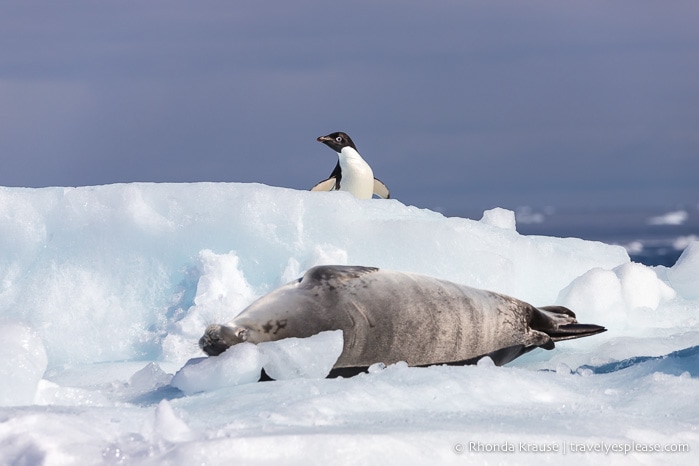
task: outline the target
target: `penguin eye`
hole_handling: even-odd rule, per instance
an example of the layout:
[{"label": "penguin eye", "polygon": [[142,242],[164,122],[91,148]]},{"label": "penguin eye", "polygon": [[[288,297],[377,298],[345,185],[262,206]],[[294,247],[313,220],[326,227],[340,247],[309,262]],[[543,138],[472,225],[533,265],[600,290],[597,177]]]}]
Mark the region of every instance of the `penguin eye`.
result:
[{"label": "penguin eye", "polygon": [[338,143],[342,142],[342,138],[341,136],[337,136],[335,139]]}]

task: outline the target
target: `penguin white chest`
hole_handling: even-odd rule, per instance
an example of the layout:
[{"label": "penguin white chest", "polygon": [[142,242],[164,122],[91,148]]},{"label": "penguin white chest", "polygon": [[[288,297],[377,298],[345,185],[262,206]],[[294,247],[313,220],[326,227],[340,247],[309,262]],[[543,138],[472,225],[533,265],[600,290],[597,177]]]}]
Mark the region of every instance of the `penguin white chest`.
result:
[{"label": "penguin white chest", "polygon": [[340,190],[349,192],[359,199],[369,199],[372,197],[374,185],[374,176],[371,168],[356,150],[351,147],[344,147],[338,154],[342,177],[340,183]]}]

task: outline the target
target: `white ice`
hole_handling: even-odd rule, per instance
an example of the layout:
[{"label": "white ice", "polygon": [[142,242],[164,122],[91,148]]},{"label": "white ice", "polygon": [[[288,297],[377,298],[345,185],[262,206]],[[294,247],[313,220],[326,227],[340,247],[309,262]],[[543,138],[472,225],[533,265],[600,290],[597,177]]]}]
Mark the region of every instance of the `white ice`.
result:
[{"label": "white ice", "polygon": [[[358,200],[343,192],[313,193],[253,184],[130,184],[80,188],[0,189],[0,464],[320,464],[559,463],[582,464],[694,464],[699,441],[697,396],[699,385],[699,243],[691,240],[675,267],[648,267],[631,262],[624,248],[579,239],[524,236],[517,233],[514,213],[503,209],[487,210],[480,221],[449,217],[389,200]],[[297,277],[313,265],[332,263],[366,265],[425,274],[508,294],[536,305],[570,305],[582,322],[606,325],[608,333],[561,343],[552,351],[536,350],[502,368],[485,359],[475,366],[411,368],[404,364],[371,366],[369,373],[346,379],[323,379],[341,341],[336,333],[266,345],[237,345],[216,358],[205,358],[196,344],[207,324],[227,322],[256,298]],[[261,366],[283,380],[255,383]],[[683,449],[688,445],[692,452],[644,452],[640,449]],[[487,451],[499,446],[516,448],[516,453]],[[611,453],[611,446],[637,451]],[[608,448],[608,453],[580,451]]]},{"label": "white ice", "polygon": [[325,332],[306,338],[290,338],[274,342],[267,342],[256,345],[245,343],[234,346],[217,357],[191,359],[173,377],[171,385],[188,395],[205,391],[210,391],[220,388],[258,381],[263,368],[268,376],[276,380],[284,380],[298,378],[325,378],[329,373],[342,352],[343,347],[342,330]]}]

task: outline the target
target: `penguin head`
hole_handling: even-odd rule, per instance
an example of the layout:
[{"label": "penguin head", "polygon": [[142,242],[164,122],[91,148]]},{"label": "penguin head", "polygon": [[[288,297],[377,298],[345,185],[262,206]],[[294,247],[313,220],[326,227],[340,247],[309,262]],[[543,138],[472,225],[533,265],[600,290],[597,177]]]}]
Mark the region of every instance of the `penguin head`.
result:
[{"label": "penguin head", "polygon": [[324,136],[318,137],[317,141],[325,144],[334,150],[339,153],[345,147],[350,147],[357,150],[355,145],[351,139],[346,133],[342,132],[335,132]]}]

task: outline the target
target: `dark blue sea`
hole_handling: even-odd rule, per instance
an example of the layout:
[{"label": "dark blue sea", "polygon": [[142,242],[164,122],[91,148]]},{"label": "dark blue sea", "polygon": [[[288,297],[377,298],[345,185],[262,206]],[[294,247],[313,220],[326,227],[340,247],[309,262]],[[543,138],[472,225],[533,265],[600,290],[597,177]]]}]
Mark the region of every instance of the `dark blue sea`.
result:
[{"label": "dark blue sea", "polygon": [[[516,209],[517,231],[525,235],[538,235],[579,238],[624,246],[633,261],[652,266],[662,265],[669,267],[674,265],[690,241],[699,241],[699,204],[690,207],[672,208],[593,208],[581,209],[548,207],[539,209],[527,207]],[[479,215],[471,212],[470,218],[479,219]]]},{"label": "dark blue sea", "polygon": [[699,209],[695,206],[691,208],[663,209],[572,209],[566,210],[549,208],[538,211],[526,208],[516,211],[517,229],[520,233],[528,235],[542,235],[564,237],[575,237],[624,246],[633,261],[652,266],[661,265],[670,267],[674,265],[687,245],[692,241],[699,241]]}]

